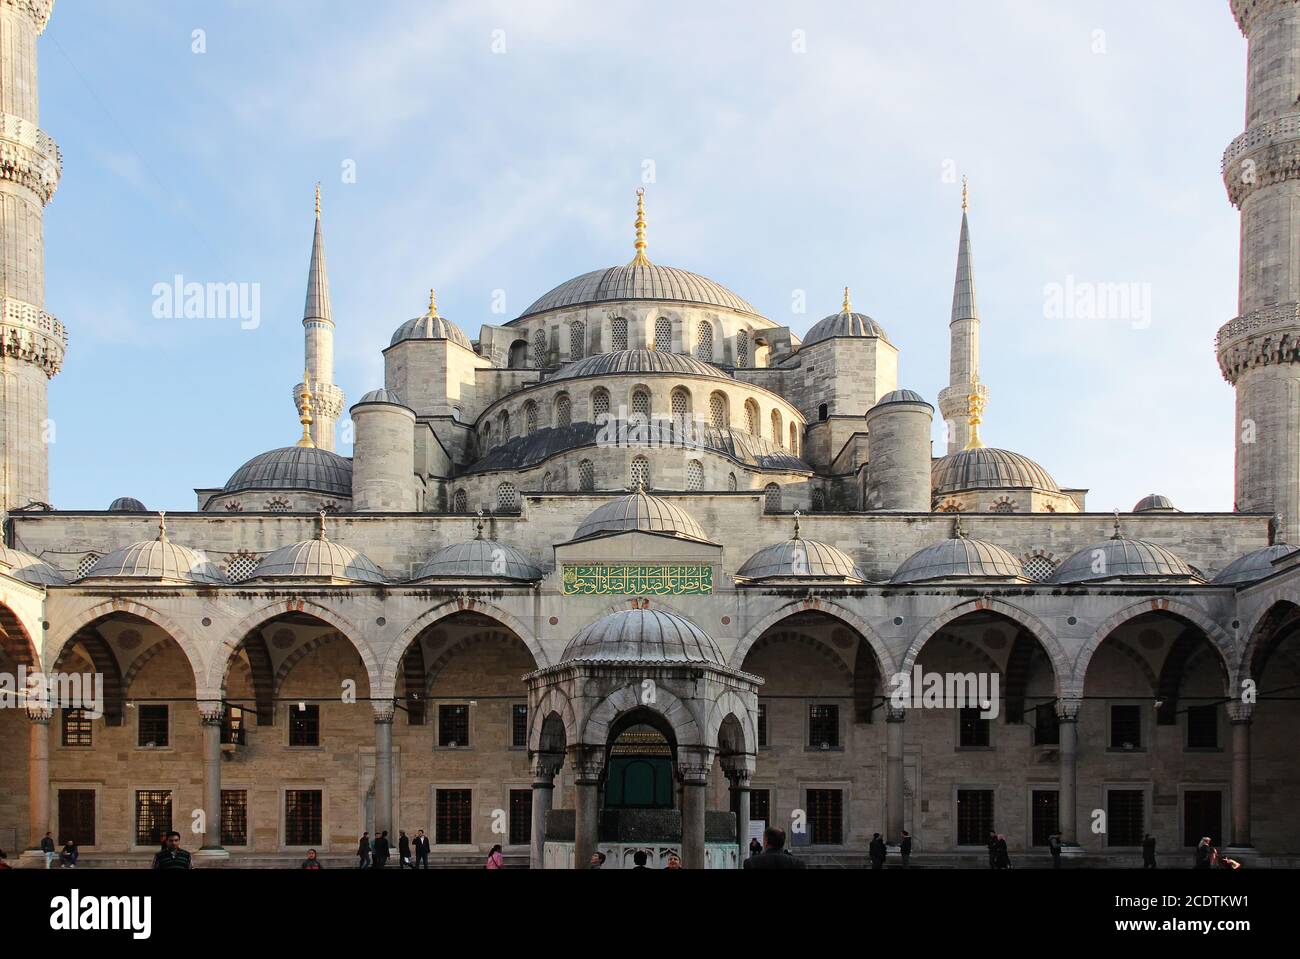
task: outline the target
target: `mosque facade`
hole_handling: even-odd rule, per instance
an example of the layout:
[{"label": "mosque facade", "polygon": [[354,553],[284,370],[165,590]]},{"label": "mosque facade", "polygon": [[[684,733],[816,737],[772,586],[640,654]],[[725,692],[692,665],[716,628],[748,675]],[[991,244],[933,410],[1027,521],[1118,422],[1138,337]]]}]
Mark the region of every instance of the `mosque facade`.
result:
[{"label": "mosque facade", "polygon": [[[839,295],[840,307],[801,335],[716,281],[650,259],[645,198],[638,194],[632,259],[561,283],[507,323],[470,328],[430,300],[383,345],[384,382],[349,405],[333,376],[333,313],[318,190],[303,314],[304,366],[284,447],[254,455],[223,483],[198,488],[193,511],[160,515],[127,495],[96,512],[51,507],[44,437],[47,389],[68,345],[67,331],[44,309],[41,218],[60,177],[59,148],[38,125],[36,48],[53,0],[0,0],[0,209],[4,545],[0,549],[0,677],[47,676],[53,685],[0,688],[0,848],[34,850],[47,831],[107,865],[144,864],[173,827],[204,864],[278,865],[314,847],[327,859],[348,860],[363,832],[431,836],[434,865],[476,864],[497,843],[512,864],[569,869],[602,850],[620,867],[638,850],[694,868],[736,868],[755,829],[778,824],[813,865],[860,865],[872,836],[912,837],[915,863],[979,862],[992,831],[1021,856],[1044,856],[1053,833],[1082,865],[1130,863],[1148,833],[1175,858],[1204,835],[1258,865],[1300,865],[1300,777],[1290,736],[1300,712],[1300,553],[1292,546],[1300,519],[1300,178],[1300,6],[1292,0],[1231,0],[1250,50],[1246,131],[1224,155],[1224,182],[1242,217],[1241,314],[1221,329],[1215,349],[1239,407],[1234,511],[1191,513],[1152,493],[1124,514],[1090,511],[1085,494],[1022,453],[985,445],[974,244],[964,192],[950,318],[950,384],[932,401],[909,389],[887,327]],[[947,425],[942,449],[932,444],[936,414]],[[335,449],[348,422],[352,456]]]}]

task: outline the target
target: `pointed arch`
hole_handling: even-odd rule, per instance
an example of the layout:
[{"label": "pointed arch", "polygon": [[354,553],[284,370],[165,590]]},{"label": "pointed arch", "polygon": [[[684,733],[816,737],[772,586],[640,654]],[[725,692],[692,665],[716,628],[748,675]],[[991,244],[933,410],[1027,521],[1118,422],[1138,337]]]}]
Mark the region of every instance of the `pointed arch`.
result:
[{"label": "pointed arch", "polygon": [[839,620],[846,626],[855,630],[866,642],[873,652],[882,676],[892,675],[897,669],[894,658],[887,645],[867,622],[848,609],[830,600],[812,597],[793,601],[775,610],[762,619],[745,634],[732,654],[729,665],[740,670],[750,649],[758,639],[772,627],[795,614],[808,611],[819,612]]},{"label": "pointed arch", "polygon": [[129,685],[123,675],[119,661],[104,636],[92,625],[88,625],[78,632],[66,646],[60,659],[51,666],[52,671],[58,671],[77,644],[81,645],[95,670],[103,679],[103,709],[106,726],[123,726],[125,715],[125,693]]},{"label": "pointed arch", "polygon": [[165,632],[181,649],[187,658],[197,688],[207,673],[207,662],[198,645],[186,630],[169,617],[153,607],[137,601],[120,597],[116,597],[80,611],[52,626],[46,637],[44,662],[55,663],[63,656],[65,649],[82,629],[114,616],[131,616],[144,621]]},{"label": "pointed arch", "polygon": [[32,634],[16,611],[4,599],[0,597],[0,647],[14,664],[33,669],[40,668],[40,655]]},{"label": "pointed arch", "polygon": [[528,747],[532,753],[554,751],[547,747],[555,745],[544,741],[544,730],[547,718],[553,715],[558,716],[563,726],[567,745],[577,743],[577,723],[573,706],[569,698],[557,688],[549,688],[531,711]]},{"label": "pointed arch", "polygon": [[750,708],[739,694],[731,690],[726,690],[711,704],[705,731],[705,745],[721,750],[719,735],[725,720],[732,716],[739,725],[743,739],[737,752],[752,754],[757,753],[757,736]]},{"label": "pointed arch", "polygon": [[642,703],[641,688],[638,683],[624,686],[610,693],[586,716],[578,742],[584,745],[603,747],[608,743],[610,730],[619,717],[635,710],[651,712],[663,718],[673,731],[677,747],[706,745],[703,719],[696,716],[689,706],[662,685],[657,688],[654,703]]}]

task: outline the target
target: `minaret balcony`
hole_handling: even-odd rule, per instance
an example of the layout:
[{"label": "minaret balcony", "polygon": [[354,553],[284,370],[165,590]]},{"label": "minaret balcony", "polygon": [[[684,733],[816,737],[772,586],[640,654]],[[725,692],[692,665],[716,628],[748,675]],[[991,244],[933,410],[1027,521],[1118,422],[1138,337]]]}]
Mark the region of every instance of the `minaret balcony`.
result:
[{"label": "minaret balcony", "polygon": [[1300,179],[1300,113],[1279,117],[1269,122],[1257,124],[1234,140],[1224,153],[1221,169],[1230,200],[1237,207],[1257,188],[1290,179]]},{"label": "minaret balcony", "polygon": [[0,177],[23,185],[37,193],[43,203],[48,203],[57,188],[62,168],[61,152],[53,138],[31,122],[12,114],[0,113]]},{"label": "minaret balcony", "polygon": [[1216,352],[1224,378],[1233,384],[1246,369],[1265,365],[1300,362],[1300,304],[1292,302],[1262,309],[1236,318],[1221,328],[1216,337]]}]

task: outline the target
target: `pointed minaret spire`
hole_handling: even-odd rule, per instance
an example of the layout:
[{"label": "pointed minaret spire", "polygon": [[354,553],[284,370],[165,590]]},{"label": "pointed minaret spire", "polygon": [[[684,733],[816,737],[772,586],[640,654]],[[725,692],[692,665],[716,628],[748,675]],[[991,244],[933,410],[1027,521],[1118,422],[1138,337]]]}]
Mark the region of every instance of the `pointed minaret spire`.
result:
[{"label": "pointed minaret spire", "polygon": [[962,196],[962,213],[950,326],[950,385],[939,394],[940,410],[948,427],[948,453],[952,454],[967,448],[971,440],[970,403],[979,381],[979,345],[980,321],[976,299],[971,242],[968,217],[969,203],[968,181],[963,177]]},{"label": "pointed minaret spire", "polygon": [[645,189],[640,187],[637,191],[637,215],[635,223],[636,237],[634,245],[636,252],[629,266],[650,266],[651,264],[645,252],[647,247],[646,238],[646,225],[644,199]]},{"label": "pointed minaret spire", "polygon": [[310,392],[308,384],[313,388],[314,414],[311,430],[313,444],[322,449],[333,451],[335,447],[335,426],[343,405],[343,393],[333,382],[333,335],[334,327],[323,239],[321,212],[321,186],[317,182],[315,190],[315,221],[303,317],[305,340],[305,364],[309,374],[294,390],[295,406],[302,412],[304,395]]}]

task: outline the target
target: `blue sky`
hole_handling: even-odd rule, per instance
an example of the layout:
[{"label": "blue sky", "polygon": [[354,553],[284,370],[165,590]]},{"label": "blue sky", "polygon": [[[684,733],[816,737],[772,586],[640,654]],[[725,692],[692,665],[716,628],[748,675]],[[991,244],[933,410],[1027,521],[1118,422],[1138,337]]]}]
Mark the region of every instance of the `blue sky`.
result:
[{"label": "blue sky", "polygon": [[[301,323],[316,180],[322,181],[339,381],[350,402],[382,383],[382,350],[395,326],[423,311],[432,284],[444,313],[476,337],[501,289],[510,317],[565,278],[630,259],[635,191],[650,160],[655,181],[647,185],[650,258],[715,278],[797,332],[838,308],[843,285],[900,347],[900,383],[933,399],[947,379],[947,331],[960,212],[958,173],[972,178],[972,230],[983,331],[982,377],[991,390],[984,440],[1034,456],[1064,485],[1091,488],[1090,509],[1130,508],[1146,492],[1165,492],[1183,509],[1232,509],[1233,395],[1214,363],[1213,334],[1236,314],[1238,225],[1219,178],[1219,156],[1243,125],[1245,43],[1221,0],[838,2],[342,2],[338,0],[60,0],[40,47],[42,125],[62,145],[65,177],[46,215],[46,303],[71,331],[66,367],[51,385],[51,498],[58,508],[104,508],[115,495],[137,495],[151,508],[194,509],[193,487],[220,485],[246,458],[299,436],[290,390],[303,369]],[[192,281],[260,284],[261,325],[245,330],[237,320],[154,319],[153,288],[179,274]],[[1110,318],[1050,315],[1046,286],[1135,283],[1150,296],[1150,314]],[[807,313],[791,313],[796,290],[807,291]]]}]

